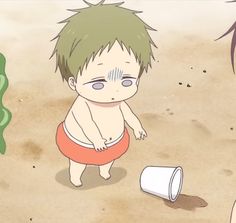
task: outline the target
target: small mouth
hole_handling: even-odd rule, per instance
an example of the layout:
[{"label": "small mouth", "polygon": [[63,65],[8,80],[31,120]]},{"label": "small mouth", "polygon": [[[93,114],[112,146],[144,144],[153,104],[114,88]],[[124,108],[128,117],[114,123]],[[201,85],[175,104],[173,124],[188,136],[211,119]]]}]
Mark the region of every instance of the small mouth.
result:
[{"label": "small mouth", "polygon": [[114,100],[114,98],[111,98],[111,100]]}]

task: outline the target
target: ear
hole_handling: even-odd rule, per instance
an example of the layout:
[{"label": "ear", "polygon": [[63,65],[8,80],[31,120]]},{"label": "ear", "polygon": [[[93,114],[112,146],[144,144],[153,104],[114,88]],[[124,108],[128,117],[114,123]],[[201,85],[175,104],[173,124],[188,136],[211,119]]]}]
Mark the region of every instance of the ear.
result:
[{"label": "ear", "polygon": [[69,87],[73,90],[75,91],[76,89],[76,81],[74,77],[69,77],[68,82]]}]

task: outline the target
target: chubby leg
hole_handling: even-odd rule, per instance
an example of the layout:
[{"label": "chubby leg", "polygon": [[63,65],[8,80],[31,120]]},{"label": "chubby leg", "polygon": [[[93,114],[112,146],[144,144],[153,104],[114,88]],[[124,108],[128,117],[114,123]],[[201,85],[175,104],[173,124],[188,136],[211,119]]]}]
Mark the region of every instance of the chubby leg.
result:
[{"label": "chubby leg", "polygon": [[72,160],[68,160],[70,161],[69,170],[70,176],[70,180],[73,185],[78,187],[81,186],[82,186],[81,177],[86,167],[86,165],[84,164],[78,163]]},{"label": "chubby leg", "polygon": [[101,165],[99,166],[100,174],[105,180],[107,180],[111,177],[110,172],[111,167],[114,162],[114,160],[112,161],[111,162],[104,165]]}]

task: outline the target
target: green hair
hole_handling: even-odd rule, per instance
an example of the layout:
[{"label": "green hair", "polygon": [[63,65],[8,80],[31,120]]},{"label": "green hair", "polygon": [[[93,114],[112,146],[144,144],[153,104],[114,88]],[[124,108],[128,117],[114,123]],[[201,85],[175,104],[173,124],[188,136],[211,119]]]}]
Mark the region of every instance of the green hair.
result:
[{"label": "green hair", "polygon": [[69,10],[77,13],[58,23],[66,23],[66,24],[56,37],[52,40],[58,39],[51,57],[56,55],[56,71],[59,67],[62,78],[67,81],[72,76],[77,77],[78,73],[82,73],[84,66],[87,66],[91,58],[94,59],[99,52],[102,53],[107,46],[109,51],[117,40],[123,50],[125,48],[130,54],[130,49],[134,53],[136,60],[139,62],[140,68],[139,76],[141,76],[145,69],[146,73],[149,65],[151,68],[151,58],[154,58],[151,46],[156,47],[148,32],[148,30],[156,31],[155,30],[142,21],[136,14],[141,12],[120,7],[124,2],[109,4],[103,4],[105,0],[100,1],[96,6],[84,0],[88,7],[80,9]]}]

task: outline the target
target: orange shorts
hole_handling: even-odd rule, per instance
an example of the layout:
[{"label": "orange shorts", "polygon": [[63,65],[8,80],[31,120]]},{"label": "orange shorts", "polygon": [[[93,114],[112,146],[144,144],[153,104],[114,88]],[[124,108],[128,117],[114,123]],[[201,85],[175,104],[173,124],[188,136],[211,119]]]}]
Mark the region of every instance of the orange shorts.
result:
[{"label": "orange shorts", "polygon": [[98,165],[102,165],[110,162],[120,157],[128,150],[130,137],[129,136],[128,130],[125,128],[124,134],[120,140],[115,144],[100,152],[92,148],[88,148],[80,145],[75,142],[68,137],[64,129],[63,124],[64,123],[60,123],[57,129],[56,136],[56,143],[59,149],[63,155],[67,157],[76,162],[85,164]]}]

